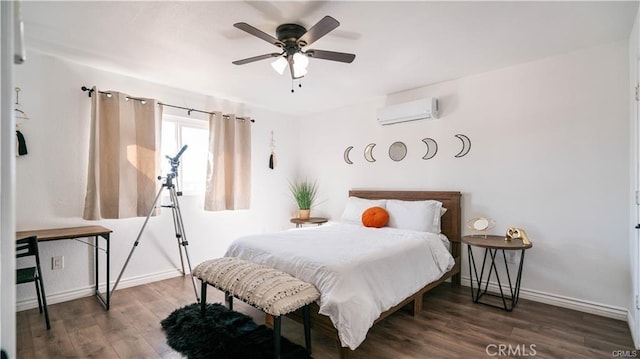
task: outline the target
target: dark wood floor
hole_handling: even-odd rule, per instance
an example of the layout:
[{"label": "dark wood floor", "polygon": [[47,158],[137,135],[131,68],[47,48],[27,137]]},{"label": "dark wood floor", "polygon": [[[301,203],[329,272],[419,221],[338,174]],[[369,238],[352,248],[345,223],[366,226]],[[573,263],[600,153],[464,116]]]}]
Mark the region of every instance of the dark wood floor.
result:
[{"label": "dark wood floor", "polygon": [[[521,299],[514,312],[510,313],[471,302],[469,288],[444,284],[424,297],[424,309],[416,318],[405,312],[398,312],[370,330],[366,341],[352,354],[352,358],[477,358],[496,357],[501,344],[512,350],[511,356],[535,356],[541,358],[612,358],[614,350],[634,350],[628,323]],[[18,358],[181,358],[165,342],[165,338],[159,322],[175,309],[195,301],[194,293],[188,278],[179,277],[171,279],[117,291],[113,297],[111,310],[106,312],[94,296],[49,306],[52,330],[46,331],[43,317],[35,309],[17,313]],[[335,358],[337,353],[334,341],[313,332],[313,358]],[[304,345],[302,325],[287,319],[283,321],[283,335],[295,342]],[[256,310],[237,301],[235,309],[251,315],[259,323],[264,322],[264,316]],[[210,287],[209,298],[211,302],[222,302],[222,294]],[[514,355],[516,349],[520,355]]]}]

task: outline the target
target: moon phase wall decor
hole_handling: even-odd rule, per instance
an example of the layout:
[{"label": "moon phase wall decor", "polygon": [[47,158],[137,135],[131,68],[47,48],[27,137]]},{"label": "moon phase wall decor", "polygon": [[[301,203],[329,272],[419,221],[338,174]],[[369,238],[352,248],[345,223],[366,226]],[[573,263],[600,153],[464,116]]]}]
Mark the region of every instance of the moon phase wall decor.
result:
[{"label": "moon phase wall decor", "polygon": [[455,137],[459,138],[461,141],[463,146],[462,147],[461,151],[457,154],[454,156],[457,158],[463,157],[469,153],[471,146],[471,142],[469,138],[465,135],[461,134],[456,134]]},{"label": "moon phase wall decor", "polygon": [[402,142],[398,141],[393,143],[392,143],[389,148],[389,157],[394,161],[400,161],[404,159],[407,153],[407,148],[405,144]]},{"label": "moon phase wall decor", "polygon": [[344,161],[348,164],[353,164],[349,157],[350,152],[353,148],[353,146],[350,146],[346,148],[344,152]]},{"label": "moon phase wall decor", "polygon": [[370,143],[372,144],[367,145],[365,149],[364,154],[365,159],[369,162],[375,162],[376,160],[373,156],[373,148],[377,145],[374,143]]},{"label": "moon phase wall decor", "polygon": [[[389,155],[390,159],[397,162],[402,160],[406,157],[407,149],[406,144],[400,141],[396,141],[391,144],[389,148]],[[437,142],[432,138],[423,138],[421,141],[426,145],[426,152],[422,157],[423,160],[429,160],[434,158],[438,152],[439,147]],[[457,134],[453,136],[457,138],[462,142],[462,149],[453,157],[460,158],[465,156],[470,152],[471,146],[471,141],[468,136],[461,134]],[[377,161],[373,155],[374,147],[378,144],[374,143],[370,143],[365,147],[364,154],[365,161],[372,163]],[[348,164],[355,164],[350,158],[350,153],[354,146],[348,146],[344,152],[344,161]]]},{"label": "moon phase wall decor", "polygon": [[422,159],[427,160],[432,159],[437,153],[438,149],[438,145],[436,141],[434,139],[430,138],[425,138],[421,141],[425,143],[427,150],[427,151],[423,157],[422,158]]}]

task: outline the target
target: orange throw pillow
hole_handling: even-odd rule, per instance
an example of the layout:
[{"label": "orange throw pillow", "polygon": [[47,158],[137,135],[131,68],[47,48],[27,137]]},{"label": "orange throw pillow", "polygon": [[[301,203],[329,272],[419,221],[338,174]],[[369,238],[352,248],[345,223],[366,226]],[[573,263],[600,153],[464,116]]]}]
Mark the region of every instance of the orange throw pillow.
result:
[{"label": "orange throw pillow", "polygon": [[380,228],[386,226],[388,222],[389,218],[389,214],[384,208],[380,207],[371,207],[364,211],[362,215],[362,222],[365,227],[369,227]]}]

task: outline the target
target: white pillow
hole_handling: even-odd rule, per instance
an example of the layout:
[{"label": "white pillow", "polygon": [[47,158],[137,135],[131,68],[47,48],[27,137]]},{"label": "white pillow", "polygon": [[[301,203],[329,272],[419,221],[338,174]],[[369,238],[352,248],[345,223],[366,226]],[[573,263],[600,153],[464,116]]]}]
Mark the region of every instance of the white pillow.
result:
[{"label": "white pillow", "polygon": [[442,203],[434,200],[416,201],[388,200],[386,204],[386,209],[389,214],[389,219],[388,226],[394,228],[412,230],[424,232],[441,233],[440,224],[440,218],[444,213],[442,210]]},{"label": "white pillow", "polygon": [[342,221],[349,222],[353,222],[362,223],[362,213],[367,209],[373,207],[380,207],[385,208],[386,200],[374,200],[364,199],[356,197],[349,197],[345,206],[342,216]]}]

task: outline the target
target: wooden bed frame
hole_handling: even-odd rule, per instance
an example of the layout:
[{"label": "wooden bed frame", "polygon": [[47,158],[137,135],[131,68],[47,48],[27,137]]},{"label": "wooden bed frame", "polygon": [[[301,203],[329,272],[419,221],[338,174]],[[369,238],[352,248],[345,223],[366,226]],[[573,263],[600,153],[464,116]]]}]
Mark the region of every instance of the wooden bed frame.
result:
[{"label": "wooden bed frame", "polygon": [[[426,200],[439,200],[447,210],[442,218],[441,225],[442,233],[446,235],[451,244],[450,249],[452,255],[455,259],[455,266],[439,279],[427,285],[415,293],[409,296],[397,305],[381,314],[374,324],[382,320],[407,305],[412,304],[411,311],[414,316],[422,310],[423,294],[450,278],[453,284],[460,285],[461,247],[460,239],[461,235],[461,193],[456,191],[395,191],[363,190],[349,190],[349,196],[370,199]],[[336,339],[341,359],[347,359],[351,350],[346,347],[342,347],[338,334],[329,317],[319,314],[319,306],[313,302],[310,306],[312,328]],[[302,322],[301,313],[297,312],[287,315],[298,321]],[[272,317],[267,316],[267,323],[272,324]]]}]

